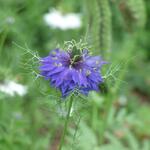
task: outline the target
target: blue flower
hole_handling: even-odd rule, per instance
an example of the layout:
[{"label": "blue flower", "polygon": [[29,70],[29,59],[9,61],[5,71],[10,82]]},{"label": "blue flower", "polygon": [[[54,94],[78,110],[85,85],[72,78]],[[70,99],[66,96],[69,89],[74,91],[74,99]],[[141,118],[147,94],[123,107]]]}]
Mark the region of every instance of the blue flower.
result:
[{"label": "blue flower", "polygon": [[50,81],[51,85],[52,86],[60,90],[62,94],[63,97],[65,97],[75,90],[77,90],[81,93],[85,95],[88,95],[89,91],[99,91],[99,86],[103,81],[102,77],[100,73],[100,68],[101,70],[102,65],[106,63],[98,56],[92,56],[90,55],[88,50],[76,51],[65,51],[58,49],[54,49],[56,50],[51,51],[49,55],[49,56],[40,59],[41,66],[39,68],[40,71],[42,76],[46,78],[45,79]]}]

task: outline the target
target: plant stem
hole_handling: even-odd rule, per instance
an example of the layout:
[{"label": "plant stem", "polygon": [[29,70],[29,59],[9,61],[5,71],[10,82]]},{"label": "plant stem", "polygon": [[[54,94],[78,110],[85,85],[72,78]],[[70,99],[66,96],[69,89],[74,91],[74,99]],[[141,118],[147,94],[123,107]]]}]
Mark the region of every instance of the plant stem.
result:
[{"label": "plant stem", "polygon": [[66,120],[65,119],[65,123],[63,133],[61,138],[60,143],[58,150],[62,150],[62,145],[63,147],[64,140],[66,133],[69,121],[71,109],[73,102],[73,96],[70,97],[69,107]]}]

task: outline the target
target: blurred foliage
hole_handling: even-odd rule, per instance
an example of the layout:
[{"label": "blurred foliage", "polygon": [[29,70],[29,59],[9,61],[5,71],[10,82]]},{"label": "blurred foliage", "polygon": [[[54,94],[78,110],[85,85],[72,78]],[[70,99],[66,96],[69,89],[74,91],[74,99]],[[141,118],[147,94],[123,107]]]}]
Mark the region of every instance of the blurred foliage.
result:
[{"label": "blurred foliage", "polygon": [[[28,94],[22,97],[16,95],[12,97],[0,91],[0,150],[49,150],[47,149],[56,150],[59,143],[64,123],[67,106],[67,101],[62,100],[59,92],[49,86],[49,83],[38,77],[37,67],[38,67],[37,57],[47,55],[49,51],[63,44],[64,41],[69,41],[73,39],[78,41],[82,38],[86,38],[91,47],[91,51],[95,54],[102,55],[104,59],[109,62],[102,71],[105,81],[99,93],[91,92],[89,97],[77,97],[74,105],[74,109],[65,143],[64,150],[121,150],[150,150],[150,83],[150,44],[149,40],[150,34],[150,0],[92,0],[48,0],[0,0],[0,85],[6,80],[14,80],[28,86]],[[83,24],[81,28],[72,30],[63,30],[51,28],[45,24],[43,17],[49,10],[54,8],[60,10],[65,14],[72,12],[81,13]]]}]

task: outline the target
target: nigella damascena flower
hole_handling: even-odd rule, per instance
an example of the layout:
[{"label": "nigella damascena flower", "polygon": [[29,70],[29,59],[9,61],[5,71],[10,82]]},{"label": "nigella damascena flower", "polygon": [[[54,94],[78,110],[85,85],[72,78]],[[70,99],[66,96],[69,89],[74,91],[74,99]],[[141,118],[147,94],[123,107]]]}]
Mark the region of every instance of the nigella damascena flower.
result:
[{"label": "nigella damascena flower", "polygon": [[101,66],[106,63],[98,56],[91,56],[88,51],[89,50],[83,50],[78,53],[74,51],[65,51],[58,49],[57,49],[50,52],[49,56],[40,59],[41,64],[40,68],[39,68],[41,72],[41,75],[45,77],[46,80],[50,80],[51,86],[55,87],[61,91],[63,97],[65,97],[75,90],[76,89],[81,93],[85,95],[86,95],[91,91],[97,91],[99,90],[99,86],[103,81],[102,77],[100,73]]}]

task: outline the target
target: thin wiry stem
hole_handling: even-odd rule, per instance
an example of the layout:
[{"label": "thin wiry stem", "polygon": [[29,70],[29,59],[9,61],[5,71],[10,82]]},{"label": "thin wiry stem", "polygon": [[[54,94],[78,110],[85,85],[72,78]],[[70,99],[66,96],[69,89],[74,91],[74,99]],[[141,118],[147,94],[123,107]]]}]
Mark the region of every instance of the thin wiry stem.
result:
[{"label": "thin wiry stem", "polygon": [[63,133],[61,138],[60,143],[58,150],[62,150],[62,148],[64,141],[67,130],[68,125],[71,111],[72,106],[73,102],[73,96],[71,96],[69,102],[70,100],[69,105],[66,121],[65,119],[65,123]]}]

